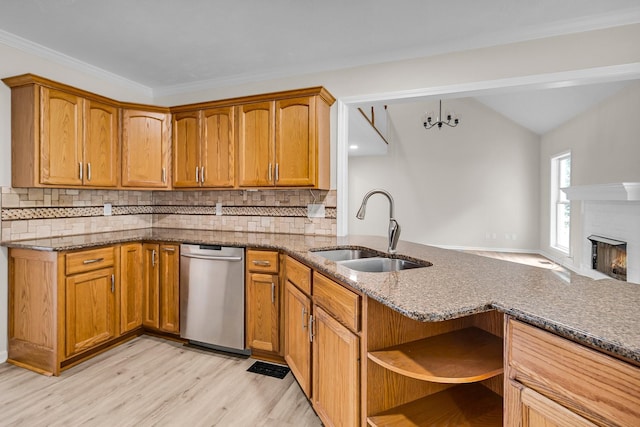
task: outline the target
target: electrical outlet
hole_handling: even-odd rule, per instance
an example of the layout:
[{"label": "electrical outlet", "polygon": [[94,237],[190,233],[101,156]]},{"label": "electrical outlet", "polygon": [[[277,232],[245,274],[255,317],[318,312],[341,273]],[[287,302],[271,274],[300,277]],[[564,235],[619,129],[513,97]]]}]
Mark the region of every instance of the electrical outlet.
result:
[{"label": "electrical outlet", "polygon": [[105,205],[104,203],[104,207],[103,214],[105,216],[111,216],[112,214],[112,206],[110,203],[106,203]]},{"label": "electrical outlet", "polygon": [[221,202],[217,202],[215,207],[216,207],[215,213],[217,216],[221,216],[222,214],[222,204]]},{"label": "electrical outlet", "polygon": [[325,205],[323,204],[308,204],[307,207],[307,214],[308,218],[325,218]]}]

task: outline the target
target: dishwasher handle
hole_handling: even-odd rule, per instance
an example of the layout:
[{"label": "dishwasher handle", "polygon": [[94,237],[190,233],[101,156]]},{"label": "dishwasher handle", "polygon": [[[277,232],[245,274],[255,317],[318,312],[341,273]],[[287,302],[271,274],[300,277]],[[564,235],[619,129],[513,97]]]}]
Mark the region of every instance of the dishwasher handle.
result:
[{"label": "dishwasher handle", "polygon": [[225,256],[202,255],[195,254],[191,254],[183,253],[180,255],[183,257],[199,259],[208,260],[224,261],[235,262],[242,261],[243,257]]}]

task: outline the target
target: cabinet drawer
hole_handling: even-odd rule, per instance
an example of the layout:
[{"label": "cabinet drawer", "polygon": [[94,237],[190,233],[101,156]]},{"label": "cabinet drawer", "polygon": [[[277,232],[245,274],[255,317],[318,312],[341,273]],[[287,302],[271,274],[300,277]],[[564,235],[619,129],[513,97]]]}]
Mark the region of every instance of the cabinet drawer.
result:
[{"label": "cabinet drawer", "polygon": [[290,257],[287,257],[286,264],[286,278],[309,296],[311,293],[311,269],[303,264],[294,259]]},{"label": "cabinet drawer", "polygon": [[254,272],[277,273],[278,271],[278,251],[272,251],[247,250],[246,259],[248,271]]},{"label": "cabinet drawer", "polygon": [[83,272],[99,269],[105,267],[109,267],[114,265],[114,247],[104,247],[106,248],[101,248],[66,254],[66,275],[70,275]]},{"label": "cabinet drawer", "polygon": [[360,314],[361,300],[360,296],[324,276],[314,272],[313,277],[313,295],[314,303],[326,309],[333,316],[347,327],[356,332],[360,330]]},{"label": "cabinet drawer", "polygon": [[621,426],[640,426],[640,368],[526,324],[510,319],[507,328],[507,356],[510,367],[510,377],[574,412],[600,425],[609,425],[612,421]]}]

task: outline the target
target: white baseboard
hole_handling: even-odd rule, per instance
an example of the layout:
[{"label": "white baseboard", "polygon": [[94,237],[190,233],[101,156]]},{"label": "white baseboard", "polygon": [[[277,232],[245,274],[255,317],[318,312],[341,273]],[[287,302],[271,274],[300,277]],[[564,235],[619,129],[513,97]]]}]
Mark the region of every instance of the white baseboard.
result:
[{"label": "white baseboard", "polygon": [[6,351],[0,351],[0,363],[5,363],[8,357],[8,352]]}]

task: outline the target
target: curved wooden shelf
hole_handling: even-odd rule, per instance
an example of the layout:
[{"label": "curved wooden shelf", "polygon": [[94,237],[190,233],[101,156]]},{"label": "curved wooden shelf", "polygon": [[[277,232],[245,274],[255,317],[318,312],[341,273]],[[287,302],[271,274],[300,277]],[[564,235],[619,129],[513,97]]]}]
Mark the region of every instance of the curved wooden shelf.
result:
[{"label": "curved wooden shelf", "polygon": [[368,358],[374,362],[390,370],[405,376],[421,380],[440,383],[469,383],[481,381],[503,373],[503,344],[502,339],[479,328],[471,327],[375,351],[369,352]]},{"label": "curved wooden shelf", "polygon": [[479,384],[471,384],[467,385],[458,385],[443,391],[388,410],[367,418],[369,426],[401,427],[426,426],[432,427],[436,426],[477,427],[499,427],[503,425],[503,419],[502,398]]}]

